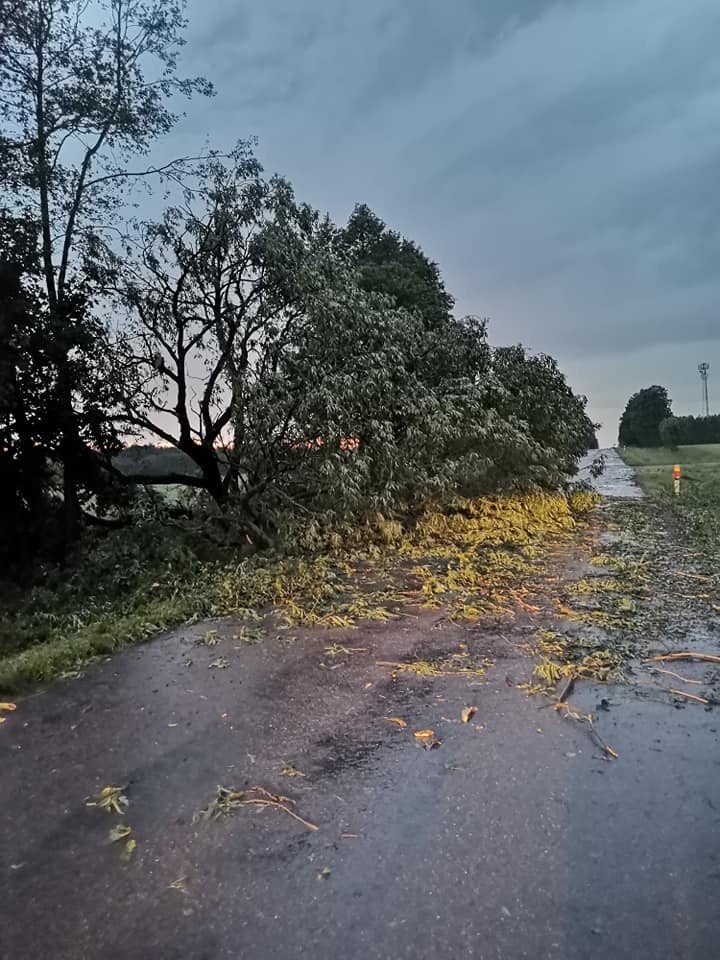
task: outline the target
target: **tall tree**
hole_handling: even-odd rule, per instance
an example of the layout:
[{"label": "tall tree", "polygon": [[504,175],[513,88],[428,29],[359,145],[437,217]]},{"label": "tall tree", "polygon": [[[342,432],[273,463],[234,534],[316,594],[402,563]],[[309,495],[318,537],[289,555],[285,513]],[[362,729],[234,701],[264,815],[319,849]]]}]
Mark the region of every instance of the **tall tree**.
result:
[{"label": "tall tree", "polygon": [[419,246],[391,229],[365,204],[357,204],[345,228],[340,231],[340,243],[359,270],[361,284],[364,289],[391,297],[395,304],[411,312],[418,312],[429,329],[446,322],[455,303],[445,288],[438,266],[426,256]]},{"label": "tall tree", "polygon": [[466,367],[489,357],[483,324],[458,326],[452,345],[459,367],[454,379],[435,391],[418,372],[421,361],[430,351],[430,335],[419,312],[399,308],[387,294],[364,290],[330,223],[296,200],[286,180],[265,177],[246,145],[240,145],[231,163],[215,160],[205,166],[202,178],[186,191],[184,203],[169,209],[161,222],[142,226],[140,253],[122,268],[122,296],[130,315],[121,363],[126,376],[134,375],[135,387],[122,418],[178,448],[196,465],[196,472],[155,477],[156,482],[176,482],[205,488],[220,506],[232,503],[250,535],[259,540],[289,503],[340,514],[409,499],[440,484],[448,435],[456,436],[461,422],[466,426]]},{"label": "tall tree", "polygon": [[[116,229],[119,211],[131,200],[132,184],[153,175],[178,178],[191,162],[188,157],[159,166],[143,164],[132,170],[132,157],[144,158],[156,138],[167,133],[178,119],[167,104],[171,97],[212,92],[204,80],[179,78],[176,74],[177,53],[182,42],[184,0],[0,0],[0,84],[3,92],[0,101],[0,184],[5,210],[38,223],[42,274],[49,311],[58,329],[69,324],[83,275],[92,272],[98,246]],[[62,440],[60,451],[67,535],[75,535],[80,519],[79,466],[84,454],[77,413],[79,384],[72,377],[70,340],[57,368]]]},{"label": "tall tree", "polygon": [[121,419],[182,450],[198,468],[197,474],[159,478],[162,482],[178,482],[203,487],[221,504],[237,486],[248,427],[249,392],[257,380],[271,378],[277,371],[280,352],[292,339],[293,328],[304,316],[304,306],[315,285],[321,225],[315,211],[296,202],[289,184],[280,177],[265,178],[247,143],[240,143],[230,158],[210,160],[200,168],[198,179],[184,192],[182,204],[168,208],[161,222],[140,224],[138,248],[119,268],[121,298],[130,315],[122,348],[125,376],[135,384]]},{"label": "tall tree", "polygon": [[96,351],[103,334],[97,321],[89,314],[87,301],[79,288],[72,300],[67,297],[62,322],[48,308],[39,265],[36,224],[5,217],[0,219],[0,504],[0,553],[6,562],[0,566],[23,568],[41,547],[49,554],[58,546],[55,521],[58,501],[54,465],[60,460],[63,438],[63,415],[60,370],[66,366],[76,393],[75,418],[82,454],[76,463],[81,488],[99,493],[96,452],[111,456],[118,446],[114,429],[107,419],[109,373],[103,352]]},{"label": "tall tree", "polygon": [[619,442],[623,445],[646,447],[661,445],[660,425],[666,419],[672,417],[671,403],[666,388],[659,385],[653,385],[637,392],[629,399],[620,420],[619,429]]}]

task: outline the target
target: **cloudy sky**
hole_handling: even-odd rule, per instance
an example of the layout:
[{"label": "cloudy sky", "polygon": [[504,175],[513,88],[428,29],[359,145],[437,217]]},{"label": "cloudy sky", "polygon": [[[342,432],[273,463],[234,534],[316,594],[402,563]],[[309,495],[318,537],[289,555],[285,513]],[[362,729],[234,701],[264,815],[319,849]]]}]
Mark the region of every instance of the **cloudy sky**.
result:
[{"label": "cloudy sky", "polygon": [[720,405],[720,8],[717,0],[312,0],[190,0],[188,44],[183,53],[182,70],[202,73],[217,85],[214,100],[191,103],[172,145],[196,143],[205,136],[225,147],[241,136],[257,136],[263,165],[290,177],[300,197],[343,221],[357,201],[367,202],[388,223],[418,242],[440,266],[460,312],[489,316],[494,343],[518,342],[557,356],[577,390],[589,396],[591,413],[604,423],[603,442],[614,441],[618,416],[630,392],[658,381],[669,387],[677,413],[699,413],[698,360],[708,360],[716,374],[715,396]]}]

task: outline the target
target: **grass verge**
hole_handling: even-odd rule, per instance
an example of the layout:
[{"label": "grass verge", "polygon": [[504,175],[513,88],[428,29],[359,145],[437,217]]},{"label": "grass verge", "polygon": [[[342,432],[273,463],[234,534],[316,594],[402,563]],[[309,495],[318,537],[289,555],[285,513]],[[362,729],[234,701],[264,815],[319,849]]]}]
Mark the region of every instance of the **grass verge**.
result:
[{"label": "grass verge", "polygon": [[[693,540],[709,557],[717,555],[720,544],[720,445],[705,445],[681,446],[674,450],[663,448],[624,448],[619,451],[626,463],[635,468],[640,486],[653,500],[672,510],[676,517],[684,523]],[[681,492],[678,498],[673,491],[673,467],[677,463],[681,468]]]}]

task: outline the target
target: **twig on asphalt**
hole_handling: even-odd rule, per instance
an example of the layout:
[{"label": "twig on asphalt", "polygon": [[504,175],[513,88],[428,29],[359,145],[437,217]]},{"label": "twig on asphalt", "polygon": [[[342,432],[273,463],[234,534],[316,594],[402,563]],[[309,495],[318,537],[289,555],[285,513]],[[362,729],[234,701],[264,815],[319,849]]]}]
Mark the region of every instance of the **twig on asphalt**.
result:
[{"label": "twig on asphalt", "polygon": [[696,695],[681,691],[676,689],[670,688],[669,693],[706,705],[708,705],[710,701],[705,698]]},{"label": "twig on asphalt", "polygon": [[702,685],[702,681],[698,680],[692,679],[687,678],[671,670],[659,668],[657,668],[657,672],[663,674],[671,676],[684,682],[685,683],[697,685]]},{"label": "twig on asphalt", "polygon": [[565,703],[568,697],[572,692],[575,681],[575,676],[569,676],[564,682],[562,686],[557,692],[558,702],[556,708]]},{"label": "twig on asphalt", "polygon": [[562,718],[566,719],[570,719],[582,724],[587,724],[590,736],[593,741],[603,752],[608,758],[617,759],[619,755],[615,750],[606,743],[594,728],[592,714],[580,714],[570,708],[569,704],[565,703],[556,704],[556,710],[564,707],[566,711]]},{"label": "twig on asphalt", "polygon": [[660,662],[668,662],[686,660],[695,660],[707,662],[720,663],[720,656],[702,653],[686,652],[677,652],[657,656],[645,659],[643,663]]},{"label": "twig on asphalt", "polygon": [[193,816],[193,822],[214,820],[221,816],[225,815],[242,806],[274,807],[283,811],[312,831],[318,831],[319,827],[295,813],[287,804],[295,804],[290,798],[273,794],[259,786],[240,791],[218,785],[216,796],[207,807]]}]

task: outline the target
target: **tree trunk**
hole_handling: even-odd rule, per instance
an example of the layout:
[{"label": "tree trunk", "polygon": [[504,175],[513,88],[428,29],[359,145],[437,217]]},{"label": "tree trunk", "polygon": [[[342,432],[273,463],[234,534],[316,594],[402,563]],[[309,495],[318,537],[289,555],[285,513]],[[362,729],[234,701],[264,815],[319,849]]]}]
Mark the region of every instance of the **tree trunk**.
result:
[{"label": "tree trunk", "polygon": [[63,524],[65,545],[70,545],[78,539],[80,533],[82,516],[79,495],[79,461],[82,445],[77,428],[77,422],[72,402],[72,389],[67,377],[67,371],[64,363],[61,363],[59,375],[59,387],[62,416],[61,456],[63,473]]}]

